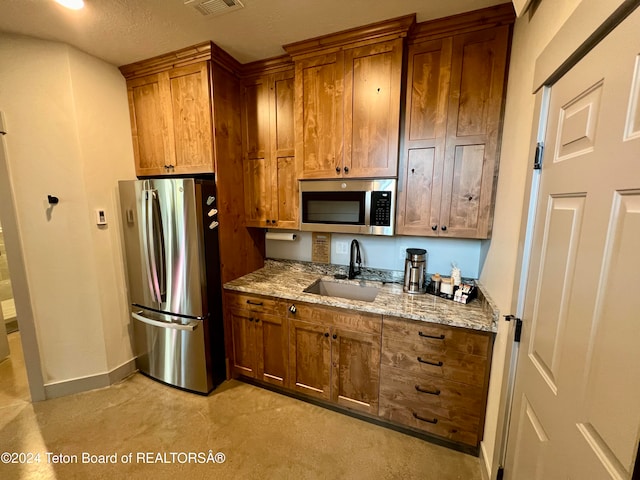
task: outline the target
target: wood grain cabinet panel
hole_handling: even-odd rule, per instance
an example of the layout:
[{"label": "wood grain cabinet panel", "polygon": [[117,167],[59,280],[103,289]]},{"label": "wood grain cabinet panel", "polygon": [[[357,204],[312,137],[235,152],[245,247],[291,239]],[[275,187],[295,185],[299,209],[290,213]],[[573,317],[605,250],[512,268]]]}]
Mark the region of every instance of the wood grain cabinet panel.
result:
[{"label": "wood grain cabinet panel", "polygon": [[291,377],[290,382],[290,388],[297,392],[327,400],[331,399],[331,345],[329,328],[323,325],[306,322],[293,319],[289,319],[289,352]]},{"label": "wood grain cabinet panel", "polygon": [[482,437],[492,348],[492,334],[453,327],[385,316],[383,323],[380,386],[380,417],[472,447],[477,447]]},{"label": "wood grain cabinet panel", "polygon": [[419,37],[408,46],[408,59],[404,140],[400,157],[397,229],[398,234],[473,238],[490,238],[499,159],[499,145],[502,122],[510,31],[509,24],[437,38]]},{"label": "wood grain cabinet panel", "polygon": [[333,178],[341,176],[343,163],[343,113],[344,57],[343,52],[337,52],[295,62],[295,101],[296,155],[300,157],[302,167],[301,178]]},{"label": "wood grain cabinet panel", "polygon": [[238,294],[225,294],[225,301],[226,314],[230,325],[233,349],[232,360],[232,367],[234,375],[240,375],[283,387],[288,383],[288,335],[286,318],[283,304],[277,300],[269,298]]},{"label": "wood grain cabinet panel", "polygon": [[[242,120],[243,160],[245,195],[245,220],[247,226],[278,228],[298,228],[298,173],[295,159],[294,108],[294,77],[293,64],[285,64],[284,70],[273,73],[254,74],[242,80]],[[253,72],[265,63],[259,62],[251,67]],[[274,64],[269,64],[272,70]]]},{"label": "wood grain cabinet panel", "polygon": [[344,147],[343,176],[358,177],[395,177],[397,173],[402,55],[403,39],[398,39],[368,46],[344,50],[345,69],[344,120]]},{"label": "wood grain cabinet panel", "polygon": [[291,388],[301,393],[329,400],[347,408],[377,415],[378,410],[380,353],[380,338],[381,317],[377,315],[305,304],[296,304],[296,313],[290,314],[289,325]]},{"label": "wood grain cabinet panel", "polygon": [[205,61],[126,81],[127,85],[137,176],[171,174],[184,174],[213,172],[213,152],[210,91],[209,63]]},{"label": "wood grain cabinet panel", "polygon": [[396,177],[397,173],[401,101],[402,63],[404,39],[415,20],[415,14],[355,29],[284,46],[295,62],[296,155],[301,163],[301,179],[313,179]]}]

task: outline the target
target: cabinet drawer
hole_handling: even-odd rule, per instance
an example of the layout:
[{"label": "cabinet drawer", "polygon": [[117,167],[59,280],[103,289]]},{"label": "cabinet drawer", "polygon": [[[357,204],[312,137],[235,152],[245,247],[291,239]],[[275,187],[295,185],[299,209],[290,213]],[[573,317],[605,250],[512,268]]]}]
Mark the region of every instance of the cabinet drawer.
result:
[{"label": "cabinet drawer", "polygon": [[[476,418],[475,427],[479,425],[480,420],[484,415],[483,387],[444,380],[441,378],[423,375],[413,375],[391,367],[383,366],[381,370],[380,389],[380,396],[394,403],[415,410],[425,407],[450,412],[463,412],[471,418]],[[447,416],[451,417],[453,413]]]},{"label": "cabinet drawer", "polygon": [[408,372],[421,375],[426,375],[477,386],[484,386],[486,374],[489,359],[483,356],[471,355],[452,350],[441,351],[435,350],[430,350],[429,345],[423,346],[411,342],[403,341],[383,335],[381,363],[386,366],[395,367]]},{"label": "cabinet drawer", "polygon": [[367,333],[380,334],[382,329],[382,316],[378,314],[357,311],[296,302],[292,302],[296,308],[296,314],[289,312],[289,317],[308,322],[316,323],[357,332]]},{"label": "cabinet drawer", "polygon": [[262,313],[267,313],[284,316],[286,312],[286,305],[281,301],[274,298],[247,294],[231,293],[225,293],[225,307],[232,310],[241,309]]},{"label": "cabinet drawer", "polygon": [[402,340],[424,348],[431,352],[438,352],[442,353],[452,351],[487,357],[489,350],[492,335],[487,332],[476,332],[471,330],[426,322],[420,322],[394,317],[384,316],[384,335],[388,337]]},{"label": "cabinet drawer", "polygon": [[409,408],[386,397],[380,397],[379,415],[385,419],[449,439],[449,440],[477,447],[479,440],[479,431],[478,420],[462,411],[424,406],[416,406]]}]

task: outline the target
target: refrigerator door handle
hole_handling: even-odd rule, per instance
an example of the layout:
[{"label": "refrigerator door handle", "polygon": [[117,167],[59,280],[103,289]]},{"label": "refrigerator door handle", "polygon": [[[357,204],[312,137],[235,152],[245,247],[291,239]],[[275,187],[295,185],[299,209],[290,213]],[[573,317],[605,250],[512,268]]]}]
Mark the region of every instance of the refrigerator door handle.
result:
[{"label": "refrigerator door handle", "polygon": [[152,189],[144,190],[143,207],[143,231],[147,271],[147,278],[149,283],[149,287],[155,301],[162,305],[165,294],[165,277],[164,246],[161,218],[159,203],[156,191]]},{"label": "refrigerator door handle", "polygon": [[152,326],[169,329],[179,330],[186,331],[194,331],[198,326],[198,322],[194,321],[190,322],[186,325],[168,322],[159,321],[150,319],[141,315],[142,311],[137,312],[132,312],[132,317],[137,320]]}]

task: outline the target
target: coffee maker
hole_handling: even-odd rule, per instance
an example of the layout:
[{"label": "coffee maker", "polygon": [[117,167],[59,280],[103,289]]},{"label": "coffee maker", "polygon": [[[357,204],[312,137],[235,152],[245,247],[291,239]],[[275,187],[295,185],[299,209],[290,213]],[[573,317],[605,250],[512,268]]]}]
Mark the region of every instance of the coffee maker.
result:
[{"label": "coffee maker", "polygon": [[426,293],[427,284],[426,281],[426,262],[427,252],[425,249],[411,248],[407,248],[406,254],[403,291],[410,294],[422,294]]}]

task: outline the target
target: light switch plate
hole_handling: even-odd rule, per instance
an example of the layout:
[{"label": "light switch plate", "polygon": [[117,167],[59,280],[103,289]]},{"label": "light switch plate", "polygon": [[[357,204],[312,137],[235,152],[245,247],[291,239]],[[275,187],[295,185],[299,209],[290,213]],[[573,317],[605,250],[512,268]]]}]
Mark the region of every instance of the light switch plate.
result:
[{"label": "light switch plate", "polygon": [[335,245],[336,245],[336,254],[347,254],[348,252],[348,243],[343,241],[337,241]]}]

